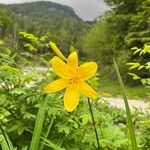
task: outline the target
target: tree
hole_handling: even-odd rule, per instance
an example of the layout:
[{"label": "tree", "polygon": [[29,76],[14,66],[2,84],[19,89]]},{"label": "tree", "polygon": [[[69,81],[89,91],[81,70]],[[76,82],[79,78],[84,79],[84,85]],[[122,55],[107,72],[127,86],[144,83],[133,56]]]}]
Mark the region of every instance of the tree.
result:
[{"label": "tree", "polygon": [[129,55],[129,49],[132,47],[142,47],[144,43],[145,43],[149,42],[150,32],[150,18],[149,20],[150,12],[149,13],[150,5],[150,0],[144,0],[146,1],[138,0],[105,0],[105,1],[111,8],[111,10],[107,11],[103,16],[98,19],[94,27],[91,28],[91,29],[87,34],[84,40],[84,49],[86,49],[88,54],[89,53],[94,56],[96,60],[100,61],[101,65],[102,63],[102,68],[107,68],[107,73],[110,73],[112,69],[112,57],[115,56],[115,59],[116,58],[122,74],[126,75],[127,69],[126,64],[129,60],[133,59],[133,55]]}]

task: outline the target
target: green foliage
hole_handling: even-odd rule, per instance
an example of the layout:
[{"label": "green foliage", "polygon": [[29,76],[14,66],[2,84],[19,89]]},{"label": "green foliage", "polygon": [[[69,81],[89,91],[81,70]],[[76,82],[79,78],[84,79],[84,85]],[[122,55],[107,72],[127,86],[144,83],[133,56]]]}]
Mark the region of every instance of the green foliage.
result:
[{"label": "green foliage", "polygon": [[142,123],[141,121],[141,125],[140,129],[142,134],[141,133],[140,142],[140,149],[143,150],[149,150],[150,148],[150,121],[149,117],[150,117],[149,115],[147,115],[147,119],[145,121],[144,119]]},{"label": "green foliage", "polygon": [[0,5],[0,38],[1,38],[7,34],[9,33],[12,28],[13,20],[13,18],[10,14],[9,16],[9,12]]},{"label": "green foliage", "polygon": [[[51,39],[51,41],[53,41],[57,42],[62,49],[68,49],[71,44],[75,45],[77,48],[81,48],[81,44],[82,38],[85,34],[90,25],[89,25],[81,20],[74,12],[70,7],[65,6],[58,4],[57,4],[50,2],[31,2],[30,5],[28,3],[20,4],[6,5],[5,8],[9,10],[14,16],[17,16],[17,22],[16,20],[17,26],[17,31],[25,31],[29,33],[33,33],[39,37],[45,35]],[[68,54],[69,53],[65,51],[65,53],[67,53]]]},{"label": "green foliage", "polygon": [[[112,67],[112,55],[116,56],[121,68],[121,72],[126,72],[126,68],[122,66],[129,58],[133,60],[132,56],[128,56],[128,51],[129,47],[141,47],[133,49],[134,53],[134,57],[144,57],[139,62],[135,61],[131,61],[130,65],[132,70],[139,69],[142,73],[149,70],[150,63],[146,60],[149,58],[149,46],[148,44],[141,48],[145,42],[149,42],[149,0],[144,1],[140,0],[127,1],[123,0],[105,0],[113,8],[103,16],[99,18],[95,25],[90,30],[84,40],[84,44],[82,49],[83,36],[91,26],[78,18],[70,8],[52,3],[48,2],[38,2],[29,4],[3,5],[0,6],[0,123],[1,127],[0,134],[0,144],[2,149],[18,149],[25,150],[40,147],[39,149],[74,150],[95,150],[97,145],[94,133],[94,129],[87,104],[87,99],[81,96],[80,100],[80,104],[77,109],[73,113],[69,113],[64,110],[63,103],[63,92],[49,95],[47,103],[42,107],[45,98],[43,95],[45,86],[56,77],[49,67],[49,63],[51,56],[49,46],[49,39],[58,43],[61,49],[66,49],[65,54],[70,52],[66,50],[70,47],[70,51],[74,51],[74,46],[82,50],[78,53],[83,56],[86,53],[90,54],[101,64],[100,69],[106,71],[114,79],[114,70]],[[126,150],[132,148],[128,136],[129,131],[127,125],[126,119],[127,119],[126,113],[122,110],[112,107],[101,99],[92,102],[93,111],[100,140],[99,141],[101,149],[108,150]],[[149,115],[136,110],[132,115],[138,140],[138,147],[142,150],[149,150]],[[95,88],[99,88],[99,73],[95,77],[87,82]],[[150,82],[142,79],[137,73],[129,73],[136,79],[141,79],[146,84]],[[43,66],[40,72],[35,66],[37,63]]]},{"label": "green foliage", "polygon": [[[0,107],[1,107],[0,112],[0,121],[3,128],[8,134],[14,146],[20,149],[27,147],[29,148],[30,143],[34,129],[34,125],[38,110],[41,106],[44,100],[43,95],[43,88],[55,77],[52,72],[44,72],[30,71],[25,73],[25,70],[16,64],[16,60],[13,59],[12,63],[6,61],[9,55],[5,53],[5,57],[1,58],[2,62],[1,67],[2,67],[0,77],[1,81],[0,88],[0,100],[1,98]],[[94,150],[97,146],[94,133],[93,132],[93,126],[91,121],[91,117],[87,105],[87,100],[82,97],[78,109],[71,114],[66,112],[63,108],[63,103],[62,101],[63,93],[59,94],[56,93],[49,96],[45,111],[46,111],[45,118],[42,117],[44,124],[40,138],[40,145],[44,142],[44,149],[54,148],[59,149],[92,149]],[[106,103],[99,101],[92,103],[94,110],[94,114],[98,131],[100,138],[101,147],[112,150],[114,149],[119,150],[120,148],[124,149],[128,144],[125,134],[118,126],[113,123],[113,120],[116,120],[116,115],[112,118],[113,109],[109,107]],[[97,87],[99,81],[96,76],[94,79],[89,82],[89,84],[93,84],[93,86]],[[106,133],[108,130],[112,136]],[[52,118],[53,120],[52,125],[51,122]],[[47,134],[46,138],[43,137]],[[48,129],[49,126],[51,126],[49,130]],[[37,124],[37,126],[41,124]]]},{"label": "green foliage", "polygon": [[130,66],[129,70],[133,70],[135,72],[133,73],[127,73],[132,76],[134,80],[141,80],[141,82],[145,85],[150,85],[150,64],[149,59],[142,59],[144,55],[145,56],[147,57],[145,58],[149,58],[150,54],[150,46],[149,44],[145,44],[143,48],[144,49],[135,47],[131,49],[133,51],[133,55],[138,55],[139,57],[140,64],[139,62],[131,62],[126,64]]},{"label": "green foliage", "polygon": [[129,26],[129,32],[127,36],[126,35],[125,40],[128,46],[131,47],[142,47],[145,43],[149,43],[150,41],[150,29],[149,31],[150,25],[150,18],[149,20],[150,12],[149,13],[150,5],[150,0],[146,0],[144,1],[138,0],[136,4],[137,5],[136,8],[136,12],[133,16],[132,14],[131,20]]},{"label": "green foliage", "polygon": [[123,79],[129,83],[129,81],[131,82],[126,75],[127,69],[128,69],[125,64],[131,60],[135,59],[130,53],[128,49],[132,47],[138,47],[140,48],[144,46],[144,43],[149,43],[150,38],[150,24],[149,20],[150,12],[149,13],[150,5],[150,1],[148,0],[131,0],[133,1],[127,0],[105,0],[108,5],[111,6],[111,10],[107,11],[104,15],[98,18],[97,21],[87,34],[84,39],[83,47],[86,51],[86,53],[91,54],[89,55],[96,59],[95,60],[100,62],[102,68],[101,68],[103,73],[102,75],[106,76],[106,74],[109,78],[114,79],[114,71],[112,71],[112,56],[116,56],[115,57],[118,63],[118,66],[120,70],[121,74],[123,74]]}]

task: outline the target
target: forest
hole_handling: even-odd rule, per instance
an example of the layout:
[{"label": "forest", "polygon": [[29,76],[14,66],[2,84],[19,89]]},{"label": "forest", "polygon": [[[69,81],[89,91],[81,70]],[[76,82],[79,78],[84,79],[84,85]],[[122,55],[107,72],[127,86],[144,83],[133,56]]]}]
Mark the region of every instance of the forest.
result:
[{"label": "forest", "polygon": [[[0,149],[5,150],[150,150],[150,0],[104,0],[110,9],[93,21],[83,21],[80,17],[76,15],[73,9],[67,6],[46,1],[4,5],[0,3]],[[128,103],[133,100],[138,103],[141,101],[147,106],[146,108],[133,107]],[[121,100],[123,107],[112,106],[109,100],[113,98],[113,102],[117,99]]]}]

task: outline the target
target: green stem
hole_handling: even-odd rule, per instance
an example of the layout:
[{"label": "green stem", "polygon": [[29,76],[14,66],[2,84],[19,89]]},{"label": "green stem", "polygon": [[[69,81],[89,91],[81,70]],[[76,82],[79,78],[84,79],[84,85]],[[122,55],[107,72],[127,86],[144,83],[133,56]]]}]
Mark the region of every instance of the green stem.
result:
[{"label": "green stem", "polygon": [[88,101],[90,112],[91,115],[94,128],[94,130],[96,138],[98,148],[96,149],[100,150],[99,140],[98,135],[98,133],[96,127],[93,113],[92,108],[90,101],[89,97],[88,99],[87,97]]}]

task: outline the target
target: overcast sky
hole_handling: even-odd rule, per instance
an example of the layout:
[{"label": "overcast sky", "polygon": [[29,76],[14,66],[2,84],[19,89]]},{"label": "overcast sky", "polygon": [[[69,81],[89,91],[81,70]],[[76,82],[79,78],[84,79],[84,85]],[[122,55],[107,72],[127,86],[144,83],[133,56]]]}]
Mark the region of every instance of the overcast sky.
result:
[{"label": "overcast sky", "polygon": [[[93,20],[98,16],[103,13],[107,8],[108,10],[108,8],[104,2],[102,1],[104,0],[44,0],[47,1],[51,1],[57,3],[59,3],[67,5],[71,7],[75,10],[76,14],[80,16],[82,19],[87,20]],[[18,3],[34,1],[45,1],[43,0],[0,0],[0,3]]]}]

